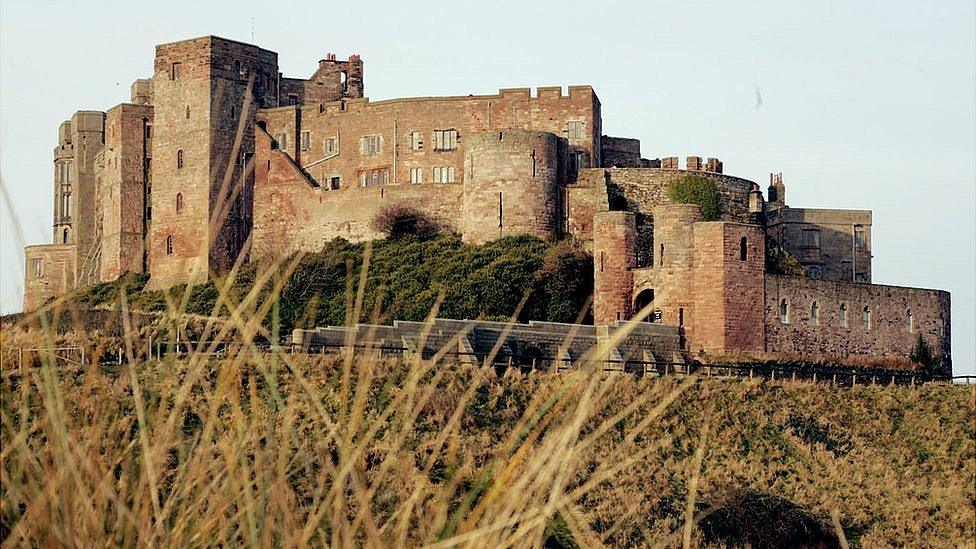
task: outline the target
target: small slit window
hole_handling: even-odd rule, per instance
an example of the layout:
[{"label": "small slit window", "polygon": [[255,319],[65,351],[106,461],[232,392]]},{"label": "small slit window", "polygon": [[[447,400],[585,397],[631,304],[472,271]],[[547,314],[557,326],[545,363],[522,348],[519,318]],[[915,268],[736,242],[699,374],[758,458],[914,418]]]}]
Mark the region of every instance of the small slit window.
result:
[{"label": "small slit window", "polygon": [[905,316],[905,329],[907,333],[914,333],[914,321],[912,313],[910,309],[907,309]]},{"label": "small slit window", "polygon": [[747,261],[747,237],[743,236],[740,240],[739,247],[739,257],[740,261]]},{"label": "small slit window", "polygon": [[182,72],[182,66],[180,62],[173,62],[171,66],[171,80],[177,80],[181,78]]},{"label": "small slit window", "polygon": [[780,300],[779,307],[779,319],[782,324],[789,324],[789,304],[786,298]]},{"label": "small slit window", "polygon": [[176,212],[179,213],[183,210],[183,197],[182,193],[177,193],[175,202]]},{"label": "small slit window", "polygon": [[177,169],[182,169],[184,165],[184,153],[182,149],[181,149],[177,151]]},{"label": "small slit window", "polygon": [[190,107],[188,104],[185,108],[185,119],[189,119],[190,117]]},{"label": "small slit window", "polygon": [[174,252],[173,236],[169,235],[166,239],[166,254],[171,256]]},{"label": "small slit window", "polygon": [[814,326],[818,326],[820,322],[819,316],[820,314],[820,308],[818,302],[814,301],[811,305],[810,314],[810,324]]},{"label": "small slit window", "polygon": [[862,326],[863,330],[868,331],[871,329],[871,310],[869,306],[864,306],[862,310]]},{"label": "small slit window", "polygon": [[839,309],[839,326],[842,328],[848,328],[848,312],[847,305],[842,303]]}]

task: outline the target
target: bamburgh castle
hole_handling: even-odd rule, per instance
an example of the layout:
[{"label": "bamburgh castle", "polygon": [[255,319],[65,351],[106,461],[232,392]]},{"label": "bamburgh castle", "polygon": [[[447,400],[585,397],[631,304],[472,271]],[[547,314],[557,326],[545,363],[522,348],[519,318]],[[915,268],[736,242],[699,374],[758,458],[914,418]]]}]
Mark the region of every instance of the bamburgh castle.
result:
[{"label": "bamburgh castle", "polygon": [[[765,196],[757,183],[724,173],[723,162],[710,157],[643,159],[638,139],[603,136],[600,100],[590,86],[502,89],[496,94],[369,101],[364,94],[364,63],[356,54],[342,61],[329,53],[306,80],[280,74],[276,52],[213,36],[157,45],[152,77],[132,83],[131,100],[104,111],[79,111],[60,125],[54,156],[54,243],[26,248],[25,310],[35,309],[51,297],[86,284],[113,280],[127,272],[149,272],[152,289],[226,274],[236,261],[317,249],[337,236],[354,242],[380,237],[371,224],[379,210],[398,203],[412,206],[476,244],[509,235],[530,234],[547,240],[570,239],[594,257],[593,324],[610,329],[634,317],[680,334],[680,349],[686,356],[749,353],[822,358],[907,358],[920,335],[947,364],[950,346],[950,302],[948,292],[871,284],[871,211],[796,208],[788,205],[782,174],[772,174]],[[719,193],[720,216],[704,220],[700,206],[676,203],[668,192],[674,181],[692,177],[709,181]],[[767,245],[796,256],[804,275],[773,274],[766,268]]]}]

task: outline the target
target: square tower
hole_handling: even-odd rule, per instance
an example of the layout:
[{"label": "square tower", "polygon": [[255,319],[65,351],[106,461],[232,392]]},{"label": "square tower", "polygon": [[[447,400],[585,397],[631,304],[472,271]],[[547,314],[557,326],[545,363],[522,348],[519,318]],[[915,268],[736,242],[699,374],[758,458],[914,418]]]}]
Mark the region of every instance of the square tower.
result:
[{"label": "square tower", "polygon": [[279,78],[276,53],[248,44],[210,36],[156,46],[153,85],[155,132],[152,141],[152,216],[148,256],[152,276],[150,287],[160,288],[192,279],[198,282],[228,271],[242,252],[251,227],[253,172],[247,168],[254,151],[254,116],[257,109],[278,106]]}]

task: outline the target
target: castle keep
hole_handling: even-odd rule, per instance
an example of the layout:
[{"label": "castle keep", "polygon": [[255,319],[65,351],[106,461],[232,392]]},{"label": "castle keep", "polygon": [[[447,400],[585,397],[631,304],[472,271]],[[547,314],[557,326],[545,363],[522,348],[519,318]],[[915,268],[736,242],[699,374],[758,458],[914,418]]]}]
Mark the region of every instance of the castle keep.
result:
[{"label": "castle keep", "polygon": [[[470,242],[481,243],[509,235],[530,234],[547,240],[570,239],[594,256],[593,323],[609,328],[635,317],[674,331],[673,345],[688,357],[743,353],[813,358],[907,358],[920,335],[947,364],[950,346],[950,305],[948,292],[871,284],[871,211],[810,209],[788,206],[782,174],[771,174],[765,197],[757,183],[724,173],[724,164],[716,158],[643,158],[638,140],[603,135],[600,100],[590,86],[504,89],[493,95],[409,98],[370,102],[364,95],[363,62],[356,54],[343,61],[327,54],[307,79],[283,77],[274,51],[211,36],[156,46],[153,77],[132,83],[130,101],[104,111],[79,111],[59,127],[55,152],[53,244],[26,247],[25,309],[35,309],[51,297],[89,283],[113,280],[125,272],[148,272],[153,289],[223,275],[238,261],[319,249],[324,241],[339,237],[353,241],[380,238],[371,221],[385,207],[402,203],[421,211]],[[691,178],[717,190],[719,215],[706,219],[700,206],[677,203],[669,190]],[[803,273],[776,274],[767,265],[767,246],[795,257]]]}]

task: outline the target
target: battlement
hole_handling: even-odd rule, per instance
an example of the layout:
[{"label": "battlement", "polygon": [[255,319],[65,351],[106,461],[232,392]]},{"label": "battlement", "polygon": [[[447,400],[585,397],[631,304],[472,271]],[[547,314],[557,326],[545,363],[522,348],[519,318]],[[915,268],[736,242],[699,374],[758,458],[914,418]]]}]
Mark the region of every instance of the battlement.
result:
[{"label": "battlement", "polygon": [[[723,173],[723,163],[717,158],[709,157],[703,165],[701,156],[688,156],[685,160],[685,169],[688,171],[701,171],[720,174]],[[661,169],[676,170],[681,169],[679,163],[679,157],[673,156],[669,157],[665,157],[661,159]]]}]

